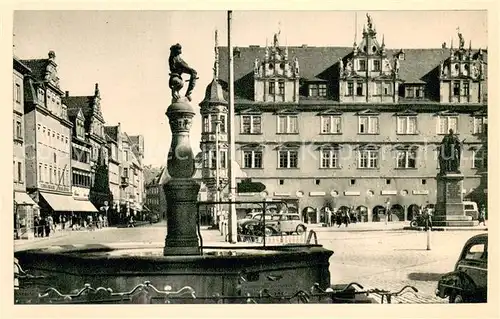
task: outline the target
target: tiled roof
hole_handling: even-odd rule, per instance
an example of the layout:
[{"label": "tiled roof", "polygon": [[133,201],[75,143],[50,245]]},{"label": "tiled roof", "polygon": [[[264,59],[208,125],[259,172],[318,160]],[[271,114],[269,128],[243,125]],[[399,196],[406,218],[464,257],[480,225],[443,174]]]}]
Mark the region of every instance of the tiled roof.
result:
[{"label": "tiled roof", "polygon": [[70,121],[73,123],[76,118],[77,117],[80,110],[80,108],[68,108],[67,110],[67,114]]},{"label": "tiled roof", "polygon": [[[447,59],[450,55],[449,49],[403,49],[406,58],[400,62],[399,77],[404,81],[408,83],[426,83],[426,76],[436,68],[438,68],[441,62]],[[400,50],[388,50],[388,56],[391,56]]]},{"label": "tiled roof", "polygon": [[94,97],[92,96],[65,96],[62,98],[62,102],[68,107],[68,113],[70,109],[77,109],[77,110],[81,108],[83,113],[86,118],[90,115],[92,114],[93,108],[93,101]]},{"label": "tiled roof", "polygon": [[114,141],[118,141],[118,126],[104,126],[104,131],[106,136],[110,138],[110,139]]},{"label": "tiled roof", "polygon": [[48,59],[31,59],[29,60],[21,60],[21,62],[30,68],[32,72],[31,73],[33,77],[36,81],[43,81],[45,78],[46,68],[49,61]]},{"label": "tiled roof", "polygon": [[[297,56],[300,69],[300,78],[307,80],[334,80],[336,72],[332,72],[338,68],[339,58],[344,59],[352,54],[352,47],[306,47],[288,47],[288,56],[291,61]],[[450,57],[450,48],[431,48],[429,49],[392,49],[386,50],[389,60],[395,54],[402,50],[405,54],[405,59],[400,61],[399,76],[406,83],[424,83],[435,79],[431,78],[435,73],[441,62]],[[239,103],[252,102],[253,96],[253,73],[254,63],[257,58],[263,60],[265,53],[265,47],[251,46],[249,47],[239,47],[239,53],[233,57],[234,63],[235,98]],[[219,47],[219,79],[225,91],[223,96],[227,99],[227,80],[228,74],[227,65],[228,52],[227,47]],[[483,50],[484,61],[487,61],[487,50]],[[478,50],[473,49],[474,54],[477,54]]]}]

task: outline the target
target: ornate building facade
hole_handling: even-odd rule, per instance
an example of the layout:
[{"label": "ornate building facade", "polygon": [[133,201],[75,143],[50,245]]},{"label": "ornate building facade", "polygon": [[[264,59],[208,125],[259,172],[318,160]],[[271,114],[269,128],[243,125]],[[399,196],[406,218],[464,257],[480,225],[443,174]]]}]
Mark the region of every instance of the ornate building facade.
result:
[{"label": "ornate building facade", "polygon": [[36,203],[32,199],[26,192],[25,138],[24,103],[24,77],[32,71],[18,59],[14,56],[13,61],[13,153],[13,172],[14,226],[15,232],[17,238],[32,238],[34,235],[33,228],[33,209],[37,207]]},{"label": "ornate building facade", "polygon": [[[380,221],[379,213],[388,199],[395,214],[394,219],[411,219],[414,206],[436,201],[436,176],[439,172],[437,157],[438,145],[451,128],[463,140],[461,170],[465,177],[463,192],[464,199],[487,204],[487,50],[473,49],[471,43],[466,47],[462,34],[458,34],[458,46],[424,49],[390,49],[385,46],[386,39],[379,40],[373,21],[369,16],[359,44],[356,39],[352,47],[288,47],[279,44],[279,36],[275,35],[272,45],[264,47],[255,46],[234,48],[235,122],[236,159],[244,173],[251,179],[266,184],[265,194],[240,194],[239,199],[259,199],[263,197],[283,200],[292,208],[303,214],[308,221],[320,222],[322,209],[327,206],[336,209],[353,207],[363,215],[365,221]],[[215,86],[213,81],[207,89],[207,95],[202,103],[202,117],[208,115],[203,109],[214,96],[208,92],[217,92],[218,101],[227,100],[227,63],[216,63],[218,80]],[[217,48],[216,60],[227,61],[227,47]],[[213,125],[214,119],[208,116],[203,125],[204,132]]]},{"label": "ornate building facade", "polygon": [[59,86],[59,79],[57,72],[56,56],[54,51],[49,51],[47,59],[25,60],[21,61],[32,70],[31,74],[24,77],[24,96],[25,100],[24,111],[25,137],[26,171],[26,189],[28,193],[38,205],[42,216],[52,215],[57,223],[61,214],[76,210],[78,206],[73,199],[71,191],[71,135],[72,125],[68,118],[67,107],[62,100],[64,93]]},{"label": "ornate building facade", "polygon": [[89,198],[93,205],[99,209],[104,206],[105,202],[112,202],[111,193],[109,189],[107,161],[108,157],[104,129],[105,121],[102,114],[101,107],[101,99],[98,85],[96,82],[95,86],[94,95],[86,96],[71,96],[67,90],[63,99],[64,103],[68,106],[68,110],[73,114],[77,113],[80,109],[84,119],[83,126],[86,140],[89,144],[90,150],[90,156],[89,160],[90,166],[90,185]]}]

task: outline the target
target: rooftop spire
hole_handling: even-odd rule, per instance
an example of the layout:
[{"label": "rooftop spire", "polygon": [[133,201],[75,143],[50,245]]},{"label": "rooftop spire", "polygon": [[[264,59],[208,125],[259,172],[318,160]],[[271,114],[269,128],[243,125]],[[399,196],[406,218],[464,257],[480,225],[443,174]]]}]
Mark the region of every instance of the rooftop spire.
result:
[{"label": "rooftop spire", "polygon": [[354,25],[355,23],[354,27],[355,31],[354,40],[353,46],[356,47],[357,45],[357,12],[355,12],[355,20]]},{"label": "rooftop spire", "polygon": [[95,83],[95,92],[94,96],[96,97],[100,97],[100,93],[98,85],[98,83]]},{"label": "rooftop spire", "polygon": [[219,60],[218,41],[218,30],[216,29],[214,33],[214,51],[215,55],[213,71],[214,73],[213,75],[215,80],[218,80],[219,72]]}]

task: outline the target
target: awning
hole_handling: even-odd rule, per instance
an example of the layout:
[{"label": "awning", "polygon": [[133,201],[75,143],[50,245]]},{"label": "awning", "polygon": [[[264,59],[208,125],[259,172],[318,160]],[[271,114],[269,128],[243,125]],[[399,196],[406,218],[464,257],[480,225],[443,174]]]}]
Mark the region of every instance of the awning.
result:
[{"label": "awning", "polygon": [[27,193],[23,192],[19,192],[15,191],[14,194],[14,200],[17,205],[37,205],[33,200]]},{"label": "awning", "polygon": [[90,201],[86,200],[74,200],[75,204],[76,204],[75,208],[71,209],[74,211],[83,212],[98,212],[98,210],[96,208]]},{"label": "awning", "polygon": [[40,192],[40,193],[54,211],[74,211],[77,206],[72,196],[67,196]]}]

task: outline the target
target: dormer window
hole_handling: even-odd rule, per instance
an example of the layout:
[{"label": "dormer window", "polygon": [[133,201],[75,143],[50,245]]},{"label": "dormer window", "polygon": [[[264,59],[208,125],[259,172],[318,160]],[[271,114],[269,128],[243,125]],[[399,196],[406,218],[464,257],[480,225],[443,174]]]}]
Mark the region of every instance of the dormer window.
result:
[{"label": "dormer window", "polygon": [[270,83],[269,81],[269,94],[275,94],[275,82],[271,81]]},{"label": "dormer window", "polygon": [[285,93],[285,82],[281,80],[278,83],[279,96],[280,95],[284,95]]},{"label": "dormer window", "polygon": [[364,60],[359,60],[359,69],[357,70],[362,71],[366,71],[366,61]]},{"label": "dormer window", "polygon": [[313,83],[309,84],[309,96],[312,97],[326,97],[327,95],[327,87],[325,83]]},{"label": "dormer window", "polygon": [[419,85],[413,85],[411,86],[406,86],[405,93],[405,97],[408,98],[415,98],[419,99],[424,98],[424,90],[423,86]]}]

